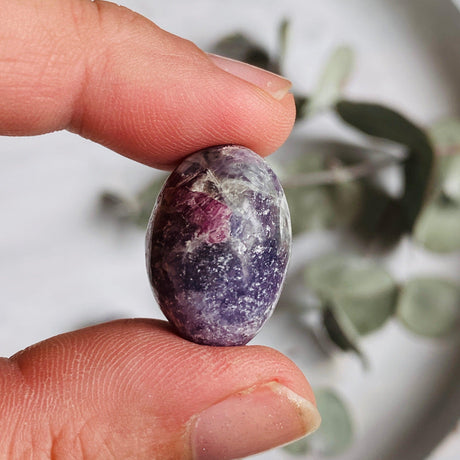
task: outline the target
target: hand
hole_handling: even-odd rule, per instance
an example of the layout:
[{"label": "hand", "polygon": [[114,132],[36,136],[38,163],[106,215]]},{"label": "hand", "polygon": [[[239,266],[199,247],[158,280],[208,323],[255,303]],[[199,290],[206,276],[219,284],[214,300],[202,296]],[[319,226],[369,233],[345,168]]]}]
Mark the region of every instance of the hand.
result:
[{"label": "hand", "polygon": [[[288,359],[270,348],[255,346],[220,348],[202,346],[180,339],[164,321],[138,319],[112,322],[54,337],[0,361],[0,458],[127,459],[227,459],[245,456],[285,443],[314,430],[320,424],[311,388],[299,369]],[[294,119],[294,105],[289,81],[243,64],[206,54],[190,43],[160,29],[146,19],[112,3],[84,0],[3,0],[0,17],[0,135],[30,135],[66,129],[89,138],[135,160],[167,170],[190,153],[204,147],[226,143],[242,144],[265,156],[282,144],[291,130]]]}]

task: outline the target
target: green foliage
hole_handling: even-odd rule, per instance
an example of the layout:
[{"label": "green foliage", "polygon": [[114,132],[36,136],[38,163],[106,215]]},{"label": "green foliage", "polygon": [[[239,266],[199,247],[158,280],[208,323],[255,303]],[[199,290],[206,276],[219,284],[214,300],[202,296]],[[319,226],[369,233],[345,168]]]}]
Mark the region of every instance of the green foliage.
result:
[{"label": "green foliage", "polygon": [[433,195],[421,214],[414,231],[415,240],[429,250],[436,252],[445,253],[460,250],[460,120],[453,119],[443,121],[434,125],[429,132],[437,152],[437,172]]},{"label": "green foliage", "polygon": [[167,174],[160,174],[153,180],[139,193],[137,197],[139,204],[139,211],[136,217],[136,223],[140,226],[145,228],[147,225],[152,211],[153,205],[156,201],[156,200],[167,177]]},{"label": "green foliage", "polygon": [[[460,120],[445,120],[436,124],[429,132],[393,109],[379,104],[341,100],[344,86],[353,69],[353,50],[343,46],[335,49],[328,59],[312,92],[308,95],[294,91],[297,114],[296,122],[315,116],[318,112],[333,108],[344,122],[370,136],[402,145],[407,153],[403,160],[368,148],[355,148],[357,155],[349,157],[346,146],[329,142],[328,153],[306,149],[304,155],[283,164],[283,183],[290,208],[294,235],[325,229],[345,229],[363,241],[372,244],[372,249],[389,249],[404,235],[409,235],[431,251],[448,252],[460,249]],[[355,352],[366,366],[367,361],[360,348],[359,337],[379,329],[395,313],[407,328],[421,336],[438,337],[451,333],[458,326],[460,297],[458,288],[451,282],[434,278],[416,278],[399,287],[389,274],[375,262],[354,256],[329,255],[311,262],[305,270],[305,288],[316,295],[322,307],[320,311],[324,327],[331,341],[341,349]],[[333,391],[325,389],[317,392],[317,402],[323,421],[319,431],[284,448],[293,455],[304,455],[311,451],[325,455],[337,455],[348,447],[353,437],[353,424],[347,407]],[[236,36],[219,48],[219,53],[280,73],[285,59],[288,37],[288,21],[282,21],[278,33],[278,55],[274,57],[247,38]],[[401,196],[390,196],[378,179],[380,170],[399,161],[404,182]],[[232,48],[238,44],[238,51]]]},{"label": "green foliage", "polygon": [[277,59],[273,60],[266,49],[249,38],[249,37],[242,33],[237,32],[228,36],[224,37],[216,43],[212,51],[217,54],[253,65],[271,71],[277,71],[279,67]]},{"label": "green foliage", "polygon": [[358,341],[358,333],[350,319],[342,309],[336,305],[332,304],[323,306],[323,311],[322,318],[325,329],[331,341],[343,351],[352,351],[360,358],[364,369],[368,369],[368,362],[367,358],[360,349]]},{"label": "green foliage", "polygon": [[352,264],[348,269],[343,272],[339,285],[334,287],[334,301],[347,315],[359,334],[367,334],[381,327],[393,313],[397,291],[395,282],[392,279],[383,269],[375,264],[371,264],[367,262],[359,261]]},{"label": "green foliage", "polygon": [[112,190],[109,190],[102,192],[99,198],[99,203],[103,212],[110,214],[121,220],[134,220],[139,211],[139,204],[135,198]]},{"label": "green foliage", "polygon": [[290,23],[288,19],[284,18],[280,23],[278,30],[278,60],[277,58],[278,64],[278,73],[282,72],[283,67],[287,52],[288,45],[288,41],[290,29]]},{"label": "green foliage", "polygon": [[[307,150],[305,154],[289,160],[283,166],[282,175],[284,179],[282,180],[291,212],[293,234],[297,235],[308,231],[349,226],[354,223],[360,214],[364,198],[363,193],[363,182],[357,179],[355,169],[364,166],[366,162],[363,158],[365,154],[354,147],[347,144],[327,142],[321,146],[321,151]],[[350,148],[353,152],[353,157],[349,156]]]},{"label": "green foliage", "polygon": [[[444,253],[460,250],[460,119],[444,119],[426,130],[393,109],[380,104],[348,101],[343,98],[344,87],[352,72],[354,61],[353,51],[345,46],[338,46],[329,56],[311,93],[306,95],[293,89],[297,113],[296,123],[309,120],[321,111],[334,110],[339,120],[369,136],[401,145],[406,153],[403,160],[386,151],[380,151],[368,145],[350,145],[340,141],[323,140],[321,149],[306,147],[303,154],[295,158],[284,159],[280,173],[290,208],[294,235],[329,229],[345,231],[365,246],[370,256],[375,249],[383,250],[392,248],[405,234],[430,251]],[[354,352],[367,368],[367,359],[361,348],[360,338],[379,329],[394,315],[412,332],[422,337],[443,337],[458,331],[460,323],[460,289],[453,282],[428,276],[411,279],[400,286],[377,262],[354,255],[330,254],[312,261],[305,268],[302,288],[306,298],[312,293],[320,305],[318,311],[328,338],[341,350]],[[323,421],[317,432],[284,448],[293,455],[304,455],[310,452],[326,455],[338,455],[352,443],[354,428],[348,408],[336,393],[327,388],[316,391],[317,402]],[[288,47],[289,22],[283,19],[278,30],[278,46],[275,55],[243,33],[236,33],[220,39],[210,51],[278,73],[282,73]],[[166,175],[157,176],[135,198],[112,192],[104,192],[101,197],[103,208],[122,220],[127,220],[145,228]],[[380,173],[388,166],[397,166],[403,177],[402,195],[392,197],[382,185]]]},{"label": "green foliage", "polygon": [[415,278],[407,282],[402,289],[397,308],[397,314],[402,323],[410,330],[415,333],[423,336],[432,337],[441,337],[449,335],[455,331],[459,331],[460,311],[460,289],[452,282],[443,279],[426,277],[424,278]]},{"label": "green foliage", "polygon": [[460,153],[460,119],[448,118],[435,123],[429,130],[429,134],[433,144],[436,148],[436,151],[439,156],[448,156]]},{"label": "green foliage", "polygon": [[[339,141],[323,140],[320,148],[307,146],[303,155],[283,160],[280,174],[290,208],[294,235],[329,229],[345,231],[369,248],[384,250],[393,246],[406,234],[430,251],[448,253],[460,249],[460,119],[444,119],[427,130],[393,109],[380,104],[345,101],[342,93],[353,69],[354,55],[350,48],[340,45],[329,56],[311,93],[304,94],[294,90],[298,124],[303,118],[307,122],[319,112],[332,109],[339,116],[339,120],[369,136],[401,145],[406,152],[403,159],[367,145],[352,145]],[[338,349],[355,353],[366,368],[368,363],[360,342],[361,336],[373,333],[394,316],[410,331],[422,337],[444,337],[458,330],[460,323],[460,289],[453,282],[431,277],[410,279],[401,286],[375,261],[354,255],[330,254],[312,261],[305,267],[303,283],[305,298],[312,294],[321,306],[318,310],[327,337]],[[316,391],[317,402],[323,421],[317,432],[284,448],[294,456],[312,452],[327,456],[342,453],[352,443],[354,428],[348,408],[336,393],[327,388]],[[278,73],[282,73],[288,47],[289,21],[283,20],[279,25],[277,52],[272,56],[266,48],[244,34],[236,33],[219,40],[211,51]],[[165,179],[165,175],[156,177],[134,198],[107,191],[101,198],[104,208],[119,218],[133,222],[145,228],[153,205]],[[388,166],[398,167],[404,179],[401,196],[392,196],[381,184],[381,173]]]},{"label": "green foliage", "polygon": [[120,220],[132,222],[143,228],[146,228],[154,204],[166,178],[166,174],[161,174],[157,176],[142,190],[135,197],[127,196],[124,194],[113,191],[106,191],[101,194],[100,198],[100,202],[102,209]]},{"label": "green foliage", "polygon": [[452,154],[446,157],[440,157],[440,163],[441,191],[444,196],[454,204],[460,208],[460,151],[456,154]]},{"label": "green foliage", "polygon": [[292,231],[294,236],[301,234],[307,231],[314,231],[332,227],[336,220],[336,215],[334,211],[334,204],[330,195],[326,187],[317,187],[306,190],[298,189],[285,189],[286,196],[291,214]]},{"label": "green foliage", "polygon": [[[325,228],[329,228],[335,224],[336,220],[336,207],[332,196],[330,192],[330,187],[326,185],[311,187],[285,187],[285,191],[291,213],[291,217],[293,234],[296,235],[309,231],[318,230]],[[326,160],[324,155],[312,153],[307,155],[303,155],[291,161],[284,165],[284,171],[283,175],[287,178],[285,182],[288,182],[290,177],[294,174],[310,173],[316,173],[325,170],[326,166]]]},{"label": "green foliage", "polygon": [[306,288],[314,293],[318,298],[323,307],[322,312],[323,325],[329,337],[334,344],[344,351],[353,351],[361,360],[364,367],[368,367],[367,359],[359,345],[359,336],[368,334],[380,328],[394,313],[398,290],[395,282],[388,273],[372,261],[339,254],[330,254],[312,261],[305,269],[305,282]]},{"label": "green foliage", "polygon": [[443,253],[451,253],[449,252],[460,250],[460,205],[440,196],[435,200],[431,201],[426,207],[420,217],[415,229],[414,236],[415,240],[429,250],[434,252]]},{"label": "green foliage", "polygon": [[305,115],[310,117],[322,110],[329,108],[339,100],[343,89],[352,71],[354,60],[354,54],[350,47],[344,46],[339,46],[331,54],[322,71],[315,88],[310,96],[309,102],[307,106]]},{"label": "green foliage", "polygon": [[333,300],[333,294],[332,289],[340,283],[347,266],[348,256],[334,253],[322,256],[314,260],[307,265],[305,272],[305,281],[306,287],[316,293],[322,300],[327,302]]},{"label": "green foliage", "polygon": [[343,312],[351,323],[356,332],[362,335],[367,334],[381,327],[393,313],[397,294],[397,285],[387,272],[372,261],[351,257],[342,256],[333,254],[314,260],[307,268],[305,278],[307,287],[312,290],[326,303],[333,306],[339,311]]},{"label": "green foliage", "polygon": [[404,164],[404,192],[401,198],[390,203],[391,211],[386,219],[392,221],[390,225],[396,223],[399,236],[404,233],[411,232],[428,194],[434,158],[434,152],[427,134],[418,126],[392,109],[377,104],[340,101],[336,106],[337,112],[344,121],[368,135],[385,139],[407,146],[408,152]]},{"label": "green foliage", "polygon": [[354,431],[353,422],[348,408],[343,401],[333,390],[324,388],[316,391],[315,394],[317,406],[322,417],[322,422],[318,430],[310,436],[310,444],[313,450],[323,455],[336,455],[346,450],[350,445],[353,439]]},{"label": "green foliage", "polygon": [[302,120],[305,116],[307,108],[309,103],[309,99],[307,96],[296,93],[294,93],[294,98],[296,110],[296,118],[295,122],[297,123]]}]

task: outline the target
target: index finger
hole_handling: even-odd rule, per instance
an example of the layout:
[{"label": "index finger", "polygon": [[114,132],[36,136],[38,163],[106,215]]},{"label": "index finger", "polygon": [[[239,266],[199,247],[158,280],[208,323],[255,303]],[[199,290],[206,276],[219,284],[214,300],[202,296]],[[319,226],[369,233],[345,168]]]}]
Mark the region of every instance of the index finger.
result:
[{"label": "index finger", "polygon": [[244,145],[262,155],[270,154],[283,143],[292,128],[295,112],[292,95],[286,93],[291,85],[287,80],[243,64],[210,57],[191,43],[160,29],[147,19],[127,9],[108,2],[83,0],[45,0],[40,2],[4,0],[0,15],[0,135],[31,135],[66,129],[98,142],[126,156],[152,166],[169,169],[184,156],[203,147],[228,143]]}]

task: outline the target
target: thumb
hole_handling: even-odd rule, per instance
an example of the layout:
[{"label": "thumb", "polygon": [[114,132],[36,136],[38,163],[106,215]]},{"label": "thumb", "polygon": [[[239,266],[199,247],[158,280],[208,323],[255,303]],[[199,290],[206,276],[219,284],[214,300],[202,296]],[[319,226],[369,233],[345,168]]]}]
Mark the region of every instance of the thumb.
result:
[{"label": "thumb", "polygon": [[64,458],[127,459],[232,459],[256,453],[300,437],[317,428],[320,419],[310,386],[298,368],[288,359],[272,349],[256,346],[222,348],[201,346],[184,340],[174,334],[165,322],[152,320],[123,320],[100,325],[55,337],[24,350],[8,360],[0,360],[0,458]]},{"label": "thumb", "polygon": [[68,129],[89,138],[138,161],[161,168],[170,168],[184,156],[207,146],[231,143],[244,145],[262,155],[270,154],[283,143],[292,128],[295,115],[293,97],[288,92],[290,84],[287,80],[251,66],[206,54],[188,41],[161,30],[147,19],[127,9],[108,2],[84,0],[23,0],[3,0],[0,12],[2,31],[0,35],[0,135],[34,135],[61,129]]}]

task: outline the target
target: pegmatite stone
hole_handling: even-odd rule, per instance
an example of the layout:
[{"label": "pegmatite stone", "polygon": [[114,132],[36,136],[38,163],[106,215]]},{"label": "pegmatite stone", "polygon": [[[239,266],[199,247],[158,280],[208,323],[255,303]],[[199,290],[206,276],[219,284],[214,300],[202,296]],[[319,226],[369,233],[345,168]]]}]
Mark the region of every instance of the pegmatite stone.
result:
[{"label": "pegmatite stone", "polygon": [[147,232],[146,245],[147,267],[150,281],[157,300],[165,315],[183,337],[197,343],[218,346],[243,345],[253,338],[272,313],[278,300],[287,268],[291,244],[290,216],[284,192],[274,172],[261,157],[245,147],[226,145],[204,149],[189,156],[173,171],[163,186],[151,216]]}]

